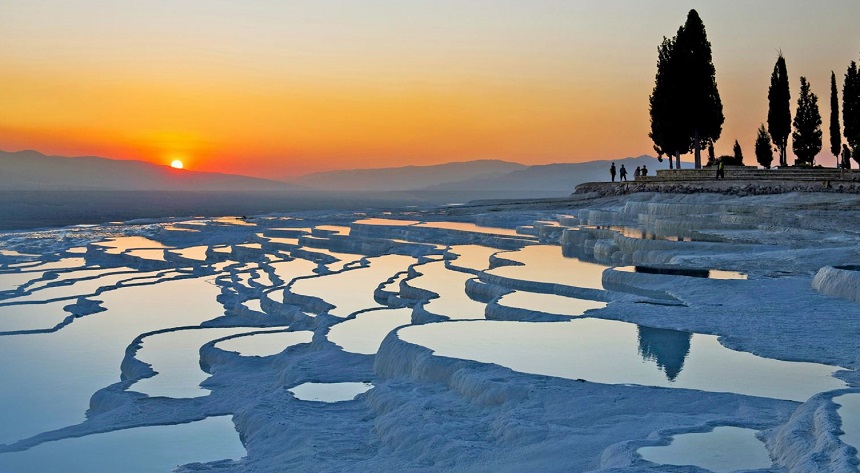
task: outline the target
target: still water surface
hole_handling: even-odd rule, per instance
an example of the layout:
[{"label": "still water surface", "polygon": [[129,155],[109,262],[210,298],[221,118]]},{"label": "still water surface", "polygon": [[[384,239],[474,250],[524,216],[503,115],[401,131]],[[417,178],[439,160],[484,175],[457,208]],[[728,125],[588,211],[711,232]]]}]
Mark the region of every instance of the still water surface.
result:
[{"label": "still water surface", "polygon": [[25,451],[0,454],[0,471],[13,473],[87,473],[110,472],[137,473],[169,472],[179,465],[194,462],[207,462],[219,460],[237,460],[247,454],[229,416],[221,416],[185,424],[133,428],[44,443]]},{"label": "still water surface", "polygon": [[274,355],[280,353],[290,346],[311,342],[313,336],[313,332],[307,331],[297,331],[295,332],[259,332],[223,340],[216,343],[215,347],[222,350],[236,352],[243,356],[253,356],[262,357]]},{"label": "still water surface", "polygon": [[596,319],[573,319],[568,322],[540,323],[497,321],[452,321],[402,328],[398,333],[403,340],[430,348],[438,355],[498,364],[521,372],[612,384],[631,384],[704,390],[803,401],[816,393],[844,387],[845,383],[831,376],[839,367],[810,363],[779,361],[729,349],[721,345],[715,336],[637,326],[630,323]]},{"label": "still water surface", "polygon": [[46,431],[82,422],[93,392],[120,381],[120,366],[127,346],[140,334],[176,326],[195,325],[223,314],[223,308],[215,299],[220,293],[219,288],[200,279],[185,279],[103,293],[100,298],[108,311],[83,317],[56,333],[6,336],[0,339],[0,375],[4,385],[0,392],[0,405],[16,407],[12,409],[0,409],[0,443],[8,443]]},{"label": "still water surface", "polygon": [[353,399],[358,395],[367,391],[373,388],[373,384],[364,382],[343,382],[339,383],[305,383],[288,390],[299,400],[312,401],[330,403],[348,401]]},{"label": "still water surface", "polygon": [[727,473],[740,470],[750,470],[767,468],[772,465],[768,452],[764,445],[755,435],[756,430],[735,427],[724,426],[714,428],[712,432],[694,433],[675,435],[669,446],[644,447],[637,450],[643,459],[659,464],[678,465],[693,465],[718,473]]}]

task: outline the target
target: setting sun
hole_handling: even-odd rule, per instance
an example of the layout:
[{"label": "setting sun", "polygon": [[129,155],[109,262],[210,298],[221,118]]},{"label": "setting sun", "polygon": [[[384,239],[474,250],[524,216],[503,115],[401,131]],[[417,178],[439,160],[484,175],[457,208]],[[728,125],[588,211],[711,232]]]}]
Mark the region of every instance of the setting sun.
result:
[{"label": "setting sun", "polygon": [[173,160],[170,165],[172,168],[179,169],[183,169],[183,165],[182,161],[178,160]]}]

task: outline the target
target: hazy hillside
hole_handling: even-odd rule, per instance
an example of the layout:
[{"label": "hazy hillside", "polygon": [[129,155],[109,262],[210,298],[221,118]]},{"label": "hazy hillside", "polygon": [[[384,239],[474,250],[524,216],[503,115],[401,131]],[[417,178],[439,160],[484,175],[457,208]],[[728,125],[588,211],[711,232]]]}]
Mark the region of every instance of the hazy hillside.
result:
[{"label": "hazy hillside", "polygon": [[281,182],[242,176],[181,170],[139,161],[125,161],[94,157],[69,157],[47,156],[35,151],[6,152],[0,151],[0,190],[10,191],[23,190],[110,190],[133,191],[259,191],[294,190],[300,187]]},{"label": "hazy hillside", "polygon": [[366,169],[337,171],[309,174],[289,181],[301,185],[323,190],[338,191],[392,191],[420,189],[435,185],[468,179],[499,177],[511,172],[528,167],[521,164],[497,160],[475,160],[477,161],[457,162],[427,166],[408,166],[392,168]]},{"label": "hazy hillside", "polygon": [[532,166],[522,169],[513,171],[501,176],[475,178],[429,186],[424,190],[460,192],[464,191],[494,193],[500,193],[501,197],[508,196],[515,197],[517,192],[540,193],[547,196],[561,196],[570,194],[577,185],[584,182],[605,181],[610,180],[609,167],[613,161],[618,169],[623,165],[628,169],[628,179],[633,179],[633,170],[638,166],[646,165],[652,174],[657,169],[664,169],[668,167],[668,162],[659,163],[654,157],[644,155],[639,157],[580,163],[564,163]]}]

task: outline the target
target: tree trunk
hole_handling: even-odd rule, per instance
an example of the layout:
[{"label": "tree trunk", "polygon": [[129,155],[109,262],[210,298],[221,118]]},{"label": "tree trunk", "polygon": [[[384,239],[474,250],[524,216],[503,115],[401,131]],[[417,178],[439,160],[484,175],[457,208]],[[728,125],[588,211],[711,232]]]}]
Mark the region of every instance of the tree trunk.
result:
[{"label": "tree trunk", "polygon": [[671,154],[667,156],[670,168],[668,169],[674,169],[674,158]]},{"label": "tree trunk", "polygon": [[680,155],[680,151],[678,150],[677,149],[675,154],[676,164],[676,169],[679,170],[681,169]]},{"label": "tree trunk", "polygon": [[702,169],[701,158],[701,151],[700,147],[699,132],[697,128],[694,132],[695,151],[694,153],[695,169]]},{"label": "tree trunk", "polygon": [[780,167],[787,167],[787,138],[783,141],[782,146],[780,152]]}]

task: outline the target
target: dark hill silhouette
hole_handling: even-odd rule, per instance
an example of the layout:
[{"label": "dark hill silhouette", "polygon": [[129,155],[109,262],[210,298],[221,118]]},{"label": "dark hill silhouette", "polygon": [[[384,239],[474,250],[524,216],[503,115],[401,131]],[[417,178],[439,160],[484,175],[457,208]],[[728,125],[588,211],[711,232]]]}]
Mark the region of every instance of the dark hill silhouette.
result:
[{"label": "dark hill silhouette", "polygon": [[45,191],[73,190],[108,191],[237,191],[245,192],[301,190],[301,187],[277,181],[236,175],[180,170],[141,161],[114,160],[100,157],[73,157],[48,156],[36,151],[29,150],[16,152],[0,152],[0,191],[30,190]]}]

